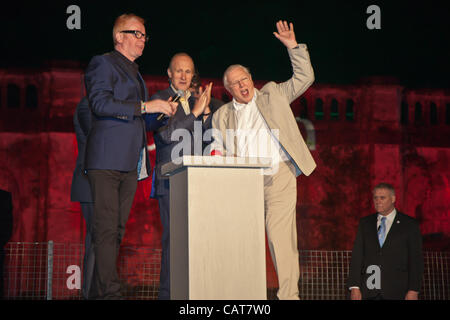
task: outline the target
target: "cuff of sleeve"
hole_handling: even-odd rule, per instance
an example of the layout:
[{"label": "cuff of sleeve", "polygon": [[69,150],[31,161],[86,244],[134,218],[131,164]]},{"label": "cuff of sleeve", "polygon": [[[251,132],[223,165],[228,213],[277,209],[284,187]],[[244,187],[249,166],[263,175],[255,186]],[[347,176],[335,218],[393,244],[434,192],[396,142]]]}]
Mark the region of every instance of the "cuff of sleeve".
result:
[{"label": "cuff of sleeve", "polygon": [[303,43],[298,43],[296,47],[288,49],[291,50],[297,50],[301,48],[301,49],[308,50],[307,45]]},{"label": "cuff of sleeve", "polygon": [[298,48],[307,49],[307,45],[303,43],[299,43],[301,44],[298,44],[297,48],[298,46]]},{"label": "cuff of sleeve", "polygon": [[192,117],[194,121],[197,120],[202,120],[203,118],[203,114],[200,114],[197,118],[192,112],[188,114],[188,117]]},{"label": "cuff of sleeve", "polygon": [[137,102],[135,105],[134,112],[134,116],[140,116],[142,115],[141,106],[141,102]]}]

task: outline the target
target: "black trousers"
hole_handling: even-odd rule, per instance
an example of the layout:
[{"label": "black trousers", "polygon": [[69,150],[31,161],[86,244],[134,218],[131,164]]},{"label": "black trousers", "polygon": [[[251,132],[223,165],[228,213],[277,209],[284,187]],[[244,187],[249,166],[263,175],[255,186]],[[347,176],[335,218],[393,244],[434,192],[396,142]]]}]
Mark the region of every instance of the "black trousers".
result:
[{"label": "black trousers", "polygon": [[121,299],[120,287],[120,283],[117,271],[117,259],[121,242],[125,232],[125,228],[133,202],[137,186],[137,171],[124,172],[113,170],[88,170],[88,177],[94,202],[94,210],[92,220],[92,231],[91,235],[95,258],[94,269],[91,286],[89,294],[89,299]]},{"label": "black trousers", "polygon": [[92,242],[92,220],[94,209],[94,203],[90,202],[80,202],[81,209],[84,217],[86,226],[85,245],[85,250],[83,262],[82,287],[82,294],[85,299],[89,299],[89,293],[91,286],[95,263],[95,257],[94,248]]},{"label": "black trousers", "polygon": [[378,293],[377,295],[363,299],[364,300],[385,300],[381,293]]},{"label": "black trousers", "polygon": [[161,244],[162,248],[161,260],[160,277],[160,285],[158,299],[161,300],[170,300],[170,194],[158,196],[159,209],[162,226],[163,227],[162,234]]}]

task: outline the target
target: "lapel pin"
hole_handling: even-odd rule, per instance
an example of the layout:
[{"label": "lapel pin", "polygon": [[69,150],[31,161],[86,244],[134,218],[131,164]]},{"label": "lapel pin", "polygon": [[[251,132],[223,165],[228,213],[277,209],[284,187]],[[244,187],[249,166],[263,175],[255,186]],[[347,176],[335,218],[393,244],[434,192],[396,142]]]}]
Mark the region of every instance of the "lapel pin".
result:
[{"label": "lapel pin", "polygon": [[397,220],[397,224],[401,223],[399,222],[401,221]]}]

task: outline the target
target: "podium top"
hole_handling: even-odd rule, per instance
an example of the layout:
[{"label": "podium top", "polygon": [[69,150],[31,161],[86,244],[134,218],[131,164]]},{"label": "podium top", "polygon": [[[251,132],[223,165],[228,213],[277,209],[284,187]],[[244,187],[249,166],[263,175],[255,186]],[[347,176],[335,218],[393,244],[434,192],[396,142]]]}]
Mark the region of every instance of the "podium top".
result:
[{"label": "podium top", "polygon": [[184,167],[214,167],[221,168],[225,167],[232,168],[258,168],[265,169],[271,167],[271,158],[259,158],[253,157],[249,158],[235,157],[211,156],[183,156],[176,159],[171,162],[164,164],[161,169],[161,173],[166,176],[170,176]]}]

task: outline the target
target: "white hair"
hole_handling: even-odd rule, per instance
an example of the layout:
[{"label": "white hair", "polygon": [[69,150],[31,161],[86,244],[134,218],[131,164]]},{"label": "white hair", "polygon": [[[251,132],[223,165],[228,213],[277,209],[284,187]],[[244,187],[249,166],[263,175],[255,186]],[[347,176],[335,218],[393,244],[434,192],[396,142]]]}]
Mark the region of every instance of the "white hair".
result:
[{"label": "white hair", "polygon": [[232,71],[233,69],[240,68],[244,70],[247,74],[251,76],[250,70],[246,67],[242,65],[238,64],[233,64],[235,65],[230,65],[225,71],[223,77],[223,83],[225,88],[228,89],[229,89],[227,75],[228,77],[228,73]]}]

